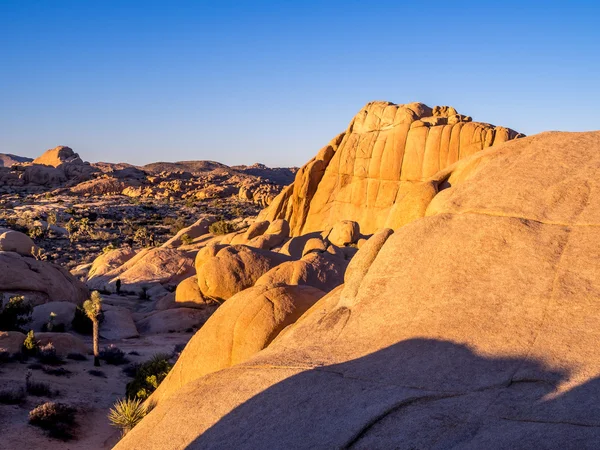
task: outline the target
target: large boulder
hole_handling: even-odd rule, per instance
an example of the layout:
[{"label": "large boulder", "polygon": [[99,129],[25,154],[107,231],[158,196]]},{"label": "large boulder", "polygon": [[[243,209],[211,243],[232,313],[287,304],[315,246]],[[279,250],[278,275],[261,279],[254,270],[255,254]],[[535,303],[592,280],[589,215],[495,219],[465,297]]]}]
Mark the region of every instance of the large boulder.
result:
[{"label": "large boulder", "polygon": [[5,355],[12,356],[21,353],[24,341],[26,337],[23,333],[15,331],[0,331],[0,356]]},{"label": "large boulder", "polygon": [[357,242],[360,236],[360,226],[356,221],[344,220],[335,224],[327,234],[327,239],[334,245],[340,247],[355,243]]},{"label": "large boulder", "polygon": [[310,252],[300,260],[285,262],[273,268],[263,275],[256,281],[255,285],[274,285],[278,284],[299,285],[307,285],[328,292],[343,283],[344,279],[344,273],[348,264],[347,260],[332,255],[328,253]]},{"label": "large boulder", "polygon": [[203,308],[210,305],[214,305],[215,302],[205,297],[202,293],[198,284],[198,280],[197,276],[192,276],[182,281],[177,287],[175,293],[175,306],[181,306],[195,308]]},{"label": "large boulder", "polygon": [[71,324],[74,318],[77,305],[71,302],[59,301],[55,301],[34,307],[32,315],[32,320],[29,327],[35,331],[45,331],[45,329],[50,322],[50,316],[53,315],[52,324],[54,326],[62,326],[67,331],[71,328]]},{"label": "large boulder", "polygon": [[288,222],[283,219],[279,219],[270,223],[265,233],[248,241],[247,245],[252,247],[269,250],[281,245],[289,237],[290,229]]},{"label": "large boulder", "polygon": [[208,233],[210,225],[216,221],[216,217],[211,215],[201,218],[191,225],[182,229],[174,236],[163,244],[162,247],[169,248],[177,248],[183,244],[182,240],[183,236],[193,239],[197,238]]},{"label": "large boulder", "polygon": [[63,146],[59,146],[52,149],[47,150],[44,154],[34,160],[33,163],[48,166],[57,167],[63,164],[68,163],[83,164],[83,162],[77,153],[76,153],[69,147]]},{"label": "large boulder", "polygon": [[370,102],[356,115],[345,132],[337,136],[297,173],[294,183],[283,190],[259,216],[260,220],[288,219],[292,236],[328,229],[340,220],[352,220],[358,222],[363,233],[370,234],[384,227],[395,229],[409,221],[423,216],[426,206],[436,193],[434,186],[424,180],[454,163],[488,147],[522,136],[513,130],[484,123],[472,122],[470,117],[457,114],[455,109],[450,107],[429,107],[421,103],[398,105],[387,102]]},{"label": "large boulder", "polygon": [[88,289],[64,268],[45,261],[39,261],[32,258],[25,257],[13,252],[0,252],[0,293],[23,295],[36,306],[51,301],[65,301],[75,303],[82,303],[89,295]]},{"label": "large boulder", "polygon": [[51,343],[55,350],[57,355],[64,357],[71,353],[86,354],[90,352],[91,348],[79,337],[69,333],[45,332],[41,333],[35,333],[35,336],[40,346],[45,346]]},{"label": "large boulder", "polygon": [[141,334],[153,334],[190,331],[198,328],[206,322],[216,308],[216,306],[201,309],[184,307],[153,312],[136,323],[137,328]]},{"label": "large boulder", "polygon": [[[381,244],[370,247],[371,264],[348,272],[354,286],[348,293],[343,286],[324,297],[266,349],[244,363],[189,382],[164,401],[118,444],[117,449],[151,449],[236,447],[255,448],[596,448],[600,418],[597,400],[600,396],[600,270],[600,177],[600,132],[582,133],[546,133],[496,146],[458,163],[432,179],[439,192],[428,207],[426,216],[398,229]],[[355,258],[370,248],[365,243]]]},{"label": "large boulder", "polygon": [[122,307],[103,305],[103,314],[104,318],[100,325],[99,332],[100,337],[110,340],[118,340],[136,337],[139,335],[137,328],[133,320],[132,315],[129,309]]},{"label": "large boulder", "polygon": [[159,387],[152,399],[157,402],[170,396],[186,383],[218,370],[243,362],[270,344],[285,327],[294,322],[320,298],[324,295],[323,291],[307,286],[259,286],[244,290],[225,302],[193,337],[175,366]]},{"label": "large boulder", "polygon": [[181,250],[160,247],[140,250],[135,256],[128,259],[124,264],[101,275],[95,274],[88,279],[87,284],[91,289],[115,291],[117,279],[121,280],[122,291],[140,293],[153,287],[160,286],[175,288],[179,282],[193,274],[195,253]]},{"label": "large boulder", "polygon": [[120,267],[136,255],[136,253],[131,247],[123,247],[106,252],[96,258],[93,262],[88,274],[88,279],[96,277],[102,276]]},{"label": "large boulder", "polygon": [[197,274],[200,290],[204,296],[221,300],[225,300],[245,289],[254,285],[258,278],[274,267],[290,259],[288,256],[265,250],[258,249],[242,245],[225,246],[213,257],[202,263],[197,269]]},{"label": "large boulder", "polygon": [[26,234],[12,230],[0,228],[0,251],[13,252],[19,253],[20,255],[27,256],[31,256],[33,251],[38,248],[35,244]]}]

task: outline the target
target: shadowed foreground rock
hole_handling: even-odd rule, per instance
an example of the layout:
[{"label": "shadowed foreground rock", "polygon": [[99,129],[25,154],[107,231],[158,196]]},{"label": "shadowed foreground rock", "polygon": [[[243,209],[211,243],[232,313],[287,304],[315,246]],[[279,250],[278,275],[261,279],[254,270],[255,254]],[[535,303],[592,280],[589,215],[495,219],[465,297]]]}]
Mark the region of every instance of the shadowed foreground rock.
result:
[{"label": "shadowed foreground rock", "polygon": [[117,445],[117,449],[316,448],[595,448],[600,438],[600,358],[598,348],[600,340],[600,178],[600,132],[583,133],[545,133],[493,147],[440,171],[428,180],[435,192],[422,218],[378,237],[379,241],[358,251],[356,267],[345,275],[350,289],[340,286],[321,299],[293,325],[284,330],[270,346],[242,364],[190,381],[163,401]]}]

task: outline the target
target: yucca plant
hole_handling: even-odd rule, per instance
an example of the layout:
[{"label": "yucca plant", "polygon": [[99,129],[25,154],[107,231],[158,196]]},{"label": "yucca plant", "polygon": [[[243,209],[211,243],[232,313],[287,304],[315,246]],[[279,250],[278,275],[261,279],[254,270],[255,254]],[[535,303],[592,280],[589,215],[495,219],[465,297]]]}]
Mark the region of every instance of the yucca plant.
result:
[{"label": "yucca plant", "polygon": [[102,305],[102,297],[98,291],[93,291],[90,299],[86,300],[83,305],[83,309],[88,318],[92,321],[93,327],[93,344],[94,362],[94,366],[100,366],[99,357],[99,317],[101,313]]},{"label": "yucca plant", "polygon": [[120,428],[123,436],[133,429],[147,414],[148,410],[144,404],[142,399],[132,399],[124,398],[116,401],[109,413],[108,417],[112,425],[118,428]]}]

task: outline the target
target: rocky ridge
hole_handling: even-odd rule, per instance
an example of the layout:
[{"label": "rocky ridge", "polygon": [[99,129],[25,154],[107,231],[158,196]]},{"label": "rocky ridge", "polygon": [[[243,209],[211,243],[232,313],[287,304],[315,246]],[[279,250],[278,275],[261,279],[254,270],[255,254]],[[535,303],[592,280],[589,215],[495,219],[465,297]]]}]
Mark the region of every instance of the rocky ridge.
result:
[{"label": "rocky ridge", "polygon": [[[221,306],[188,344],[178,364],[151,398],[159,405],[117,445],[118,449],[257,447],[314,448],[502,448],[594,446],[600,419],[596,406],[600,368],[595,349],[600,329],[595,299],[600,295],[600,274],[595,269],[600,258],[598,183],[600,132],[582,133],[547,133],[483,147],[487,139],[471,141],[481,151],[460,155],[431,174],[423,170],[406,182],[430,184],[434,193],[424,198],[420,190],[409,192],[404,200],[421,208],[417,215],[413,209],[393,227],[374,229],[379,224],[348,206],[343,215],[336,199],[344,195],[343,186],[319,182],[313,191],[300,189],[303,167],[292,189],[273,204],[285,205],[290,223],[289,238],[267,251],[278,253],[341,255],[350,248],[361,247],[347,261],[343,283],[313,303],[299,319],[251,350],[242,330],[255,322],[238,313],[238,302],[259,309],[261,334],[272,330],[277,309],[260,307],[266,286],[242,287]],[[236,259],[235,233],[199,250],[196,260],[196,283],[201,283],[204,265]],[[352,222],[332,222],[330,213],[314,206],[323,189],[337,218]],[[475,131],[495,136],[519,136],[503,129],[474,126]],[[244,356],[220,362],[223,353],[205,351],[220,342],[227,343],[223,354]],[[298,204],[308,197],[292,196],[294,188],[312,193],[307,205]],[[350,173],[331,172],[338,182]],[[392,203],[384,208],[387,224]],[[270,207],[260,218],[274,214]]]}]

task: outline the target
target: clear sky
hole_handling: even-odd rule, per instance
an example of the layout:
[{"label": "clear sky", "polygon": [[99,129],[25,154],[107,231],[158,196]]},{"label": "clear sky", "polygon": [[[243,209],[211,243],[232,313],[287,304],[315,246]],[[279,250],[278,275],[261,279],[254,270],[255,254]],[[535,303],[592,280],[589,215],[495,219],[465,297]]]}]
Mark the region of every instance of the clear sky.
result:
[{"label": "clear sky", "polygon": [[212,159],[233,165],[260,162],[273,166],[302,165],[339,132],[344,130],[354,114],[369,100],[385,100],[401,103],[419,101],[433,105],[450,105],[480,121],[507,126],[530,135],[547,129],[574,131],[600,129],[600,1],[488,1],[292,1],[192,1],[0,0],[0,152],[33,157],[56,145],[69,145],[88,161],[124,161],[138,164],[161,161]]}]

